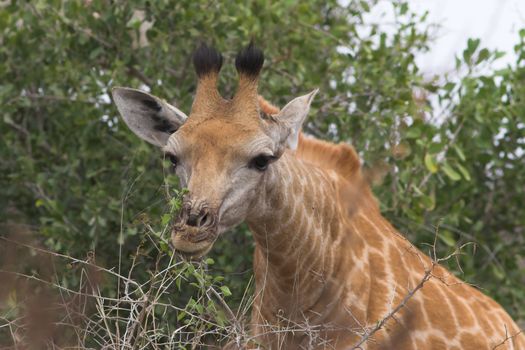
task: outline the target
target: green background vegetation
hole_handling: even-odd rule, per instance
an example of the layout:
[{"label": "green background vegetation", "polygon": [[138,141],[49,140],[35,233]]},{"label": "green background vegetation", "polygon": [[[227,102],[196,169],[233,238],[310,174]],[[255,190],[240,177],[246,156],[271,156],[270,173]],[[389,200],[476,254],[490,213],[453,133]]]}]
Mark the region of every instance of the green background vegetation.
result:
[{"label": "green background vegetation", "polygon": [[[161,153],[132,134],[119,119],[116,109],[108,97],[112,86],[140,87],[171,101],[184,111],[189,111],[196,82],[190,55],[200,41],[214,44],[226,57],[219,87],[226,97],[234,92],[236,79],[232,58],[252,38],[265,50],[266,60],[260,86],[261,95],[280,106],[298,95],[320,87],[305,130],[319,138],[352,143],[360,154],[385,216],[425,252],[439,224],[439,249],[443,255],[465,242],[472,242],[449,267],[463,279],[480,287],[504,306],[515,319],[525,321],[525,30],[516,35],[516,63],[497,72],[489,68],[503,54],[482,48],[478,39],[469,40],[456,60],[456,70],[448,76],[423,77],[414,59],[431,45],[433,28],[423,17],[413,14],[403,0],[392,3],[397,18],[393,29],[387,32],[363,19],[377,1],[352,1],[344,8],[335,1],[253,1],[245,3],[210,1],[4,1],[0,7],[0,217],[3,237],[17,238],[22,232],[31,232],[32,241],[50,250],[83,259],[92,251],[99,266],[128,271],[134,258],[140,260],[134,271],[138,279],[150,276],[161,250],[166,258],[166,247],[157,247],[145,232],[159,232],[168,222],[167,210],[170,194]],[[232,309],[236,309],[250,280],[253,243],[246,228],[242,226],[218,240],[211,254],[214,262],[202,276],[212,275]],[[81,283],[78,271],[57,263],[54,281],[68,287]],[[185,283],[170,291],[170,302],[184,306],[199,289]],[[12,290],[0,292],[0,313],[13,307],[7,300]],[[115,282],[107,280],[100,285],[107,295],[118,296]],[[37,272],[24,263],[29,260],[18,261],[17,270]]]}]

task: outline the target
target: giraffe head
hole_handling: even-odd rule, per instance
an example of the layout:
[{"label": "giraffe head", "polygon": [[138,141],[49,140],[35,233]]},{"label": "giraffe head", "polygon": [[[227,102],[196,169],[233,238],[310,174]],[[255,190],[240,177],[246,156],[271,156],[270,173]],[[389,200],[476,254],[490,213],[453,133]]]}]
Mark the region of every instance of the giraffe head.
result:
[{"label": "giraffe head", "polygon": [[113,97],[119,111],[128,127],[141,138],[161,148],[172,163],[182,187],[187,188],[188,192],[183,201],[183,207],[173,227],[172,242],[175,249],[190,256],[202,256],[208,252],[219,235],[242,222],[258,199],[259,192],[268,180],[268,171],[287,148],[294,150],[297,146],[300,128],[308,112],[312,100],[317,90],[289,102],[277,115],[269,116],[260,112],[257,89],[259,76],[264,60],[263,52],[251,44],[236,56],[235,64],[239,77],[238,89],[232,99],[222,98],[217,88],[217,81],[223,60],[221,54],[214,49],[203,45],[194,52],[193,61],[198,78],[197,89],[189,116],[160,98],[138,90],[127,88],[114,88]]}]

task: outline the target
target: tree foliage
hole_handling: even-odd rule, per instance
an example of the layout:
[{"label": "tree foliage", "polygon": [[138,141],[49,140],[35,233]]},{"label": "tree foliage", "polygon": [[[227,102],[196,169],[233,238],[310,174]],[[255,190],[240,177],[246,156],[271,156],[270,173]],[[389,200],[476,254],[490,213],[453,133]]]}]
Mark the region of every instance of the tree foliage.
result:
[{"label": "tree foliage", "polygon": [[[466,242],[474,242],[457,263],[449,266],[466,280],[482,287],[517,319],[525,320],[525,172],[525,29],[516,38],[517,63],[497,72],[490,67],[502,54],[482,48],[479,40],[470,39],[456,62],[456,70],[448,76],[423,77],[414,57],[431,46],[431,27],[424,16],[414,15],[403,1],[391,3],[396,20],[392,31],[366,20],[376,1],[351,0],[345,7],[338,1],[274,1],[258,0],[245,3],[208,1],[171,1],[39,0],[27,2],[5,1],[0,4],[0,135],[0,222],[27,225],[41,243],[52,250],[81,258],[92,250],[102,266],[127,270],[140,245],[142,262],[139,273],[145,276],[153,269],[157,252],[143,232],[167,224],[170,216],[166,204],[170,198],[167,183],[177,181],[165,176],[161,153],[139,140],[122,124],[109,98],[113,86],[138,87],[169,99],[182,110],[189,111],[196,82],[189,57],[200,41],[213,43],[227,58],[219,86],[226,97],[234,92],[236,77],[232,57],[253,38],[264,49],[267,56],[259,92],[279,106],[301,93],[319,87],[321,91],[313,105],[305,131],[321,138],[352,143],[360,154],[385,216],[424,251],[438,224],[444,252]],[[239,304],[251,275],[252,240],[245,226],[220,239],[213,252],[213,274],[226,278],[223,292],[230,295],[232,308]],[[171,302],[186,302],[192,291],[182,291],[172,297]],[[79,283],[78,275],[65,271],[63,280],[72,285]],[[115,295],[115,286],[108,283],[103,287]]]}]

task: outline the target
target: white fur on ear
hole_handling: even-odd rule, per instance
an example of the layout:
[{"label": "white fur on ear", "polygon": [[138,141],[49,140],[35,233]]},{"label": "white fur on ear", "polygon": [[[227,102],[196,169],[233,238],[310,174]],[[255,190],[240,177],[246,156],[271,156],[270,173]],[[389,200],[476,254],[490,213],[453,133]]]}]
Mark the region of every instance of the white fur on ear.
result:
[{"label": "white fur on ear", "polygon": [[184,123],[187,118],[186,114],[163,100],[140,90],[120,87],[117,87],[112,89],[112,95],[117,108],[128,127],[138,136],[148,142],[159,147],[163,147],[167,142],[169,136],[173,133]]},{"label": "white fur on ear", "polygon": [[319,89],[316,89],[308,94],[295,98],[284,107],[278,114],[277,119],[282,122],[289,132],[289,134],[286,140],[286,146],[293,150],[297,149],[299,134],[303,123],[309,111],[311,103],[316,94],[318,93]]}]

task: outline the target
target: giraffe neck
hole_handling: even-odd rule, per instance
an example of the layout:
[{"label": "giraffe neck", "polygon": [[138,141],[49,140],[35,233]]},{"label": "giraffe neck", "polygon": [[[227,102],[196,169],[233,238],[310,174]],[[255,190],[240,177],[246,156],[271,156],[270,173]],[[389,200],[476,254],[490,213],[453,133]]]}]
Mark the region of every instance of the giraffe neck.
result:
[{"label": "giraffe neck", "polygon": [[254,261],[254,268],[258,302],[264,304],[269,314],[263,315],[267,320],[275,317],[274,313],[281,312],[289,316],[314,308],[320,300],[332,300],[328,295],[337,294],[341,289],[340,285],[333,290],[341,262],[338,257],[342,241],[349,239],[344,234],[342,212],[337,204],[338,192],[336,178],[321,170],[297,159],[293,155],[286,153],[267,173],[258,202],[252,209],[247,222],[254,236],[256,247]]}]

